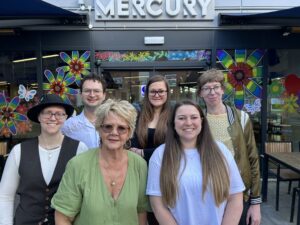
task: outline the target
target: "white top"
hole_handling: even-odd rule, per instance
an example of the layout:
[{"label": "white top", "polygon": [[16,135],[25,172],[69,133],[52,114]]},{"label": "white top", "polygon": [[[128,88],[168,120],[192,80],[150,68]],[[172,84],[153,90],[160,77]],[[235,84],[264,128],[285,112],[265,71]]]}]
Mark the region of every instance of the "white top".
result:
[{"label": "white top", "polygon": [[[169,209],[176,221],[178,225],[221,225],[223,216],[227,201],[225,201],[218,207],[216,207],[212,191],[208,188],[202,200],[202,172],[200,156],[197,151],[197,149],[185,149],[186,165],[184,170],[184,158],[181,162],[179,174],[181,175],[179,178],[179,195],[175,207]],[[151,158],[149,163],[147,188],[146,191],[147,195],[157,196],[161,196],[160,185],[159,183],[161,166],[165,145],[161,145],[156,149]],[[218,145],[225,157],[229,165],[230,181],[230,194],[242,192],[245,188],[236,164],[232,155],[224,144],[217,142]]]},{"label": "white top", "polygon": [[[14,205],[14,201],[19,184],[20,178],[18,171],[19,169],[21,154],[21,144],[17,144],[11,151],[5,165],[0,185],[0,225],[12,225],[13,223]],[[42,172],[44,178],[46,183],[49,184],[53,175],[58,159],[61,147],[51,150],[47,150],[39,146],[39,157],[41,162]],[[88,150],[88,147],[82,142],[80,142],[77,149],[77,155]]]},{"label": "white top", "polygon": [[99,147],[100,143],[100,138],[99,134],[95,128],[95,126],[88,120],[84,114],[83,110],[79,115],[71,117],[65,121],[63,126],[61,129],[62,133],[67,136],[85,143],[88,147],[90,149]]}]

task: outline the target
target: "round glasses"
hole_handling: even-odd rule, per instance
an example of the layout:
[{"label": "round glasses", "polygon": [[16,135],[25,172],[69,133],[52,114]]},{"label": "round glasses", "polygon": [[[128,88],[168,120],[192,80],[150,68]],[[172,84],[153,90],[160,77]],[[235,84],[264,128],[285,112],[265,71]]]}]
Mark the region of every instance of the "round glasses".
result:
[{"label": "round glasses", "polygon": [[120,134],[125,134],[129,129],[129,127],[127,126],[123,126],[121,125],[115,126],[111,124],[103,124],[101,125],[100,126],[101,130],[106,133],[111,133],[114,129],[116,126],[117,133]]},{"label": "round glasses", "polygon": [[215,92],[219,92],[221,89],[221,85],[217,85],[213,87],[205,87],[201,88],[202,93],[205,94],[209,94],[213,91],[212,90]]},{"label": "round glasses", "polygon": [[48,111],[46,112],[42,112],[41,114],[41,118],[44,119],[49,119],[53,116],[54,116],[56,120],[61,120],[66,119],[67,115],[66,114],[61,112],[57,112],[53,113],[53,112]]},{"label": "round glasses", "polygon": [[164,96],[167,92],[167,90],[150,90],[149,93],[149,95],[154,97],[157,93],[158,96]]},{"label": "round glasses", "polygon": [[93,93],[96,95],[98,95],[103,92],[101,89],[83,89],[82,92],[82,94],[87,95],[89,95]]}]

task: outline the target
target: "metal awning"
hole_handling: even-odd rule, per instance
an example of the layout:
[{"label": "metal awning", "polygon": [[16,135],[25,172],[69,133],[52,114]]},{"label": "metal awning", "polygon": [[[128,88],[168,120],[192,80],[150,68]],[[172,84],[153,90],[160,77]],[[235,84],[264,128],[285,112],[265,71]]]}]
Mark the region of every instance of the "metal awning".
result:
[{"label": "metal awning", "polygon": [[85,15],[81,15],[50,4],[41,0],[10,0],[0,5],[0,28],[21,28],[25,26],[53,25],[85,25],[87,20]]},{"label": "metal awning", "polygon": [[245,25],[268,26],[278,26],[282,27],[291,26],[300,26],[300,7],[294,7],[287,9],[274,11],[266,13],[248,14],[227,14],[223,13],[219,14],[219,24],[220,26],[225,25]]}]

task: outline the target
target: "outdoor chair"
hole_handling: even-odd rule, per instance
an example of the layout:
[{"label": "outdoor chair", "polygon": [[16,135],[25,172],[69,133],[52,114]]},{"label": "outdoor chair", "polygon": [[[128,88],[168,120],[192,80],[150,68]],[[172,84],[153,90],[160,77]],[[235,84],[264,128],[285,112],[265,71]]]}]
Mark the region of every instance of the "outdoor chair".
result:
[{"label": "outdoor chair", "polygon": [[[298,188],[300,185],[300,175],[297,173],[289,169],[283,167],[279,164],[271,160],[268,161],[276,167],[269,165],[269,173],[273,174],[276,178],[276,211],[280,210],[279,209],[279,198],[280,182],[283,181],[287,181],[289,182],[288,189],[288,194],[290,194],[291,190],[292,181],[298,181]],[[284,152],[292,152],[292,142],[265,142],[265,153]]]},{"label": "outdoor chair", "polygon": [[295,206],[296,196],[297,198],[296,193],[298,196],[298,207],[297,224],[299,224],[300,222],[299,223],[300,217],[299,219],[300,213],[300,209],[299,211],[300,203],[300,189],[299,187],[295,187],[294,189],[293,187],[292,200],[291,207],[290,222],[293,223],[294,215]]}]

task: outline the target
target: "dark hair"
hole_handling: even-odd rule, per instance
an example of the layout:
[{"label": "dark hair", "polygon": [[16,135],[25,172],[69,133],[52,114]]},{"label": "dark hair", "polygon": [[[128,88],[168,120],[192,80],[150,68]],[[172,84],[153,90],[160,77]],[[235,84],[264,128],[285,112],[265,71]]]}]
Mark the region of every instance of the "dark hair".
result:
[{"label": "dark hair", "polygon": [[[202,174],[202,198],[207,189],[211,189],[214,196],[216,205],[218,206],[229,197],[229,189],[230,183],[227,165],[223,155],[219,149],[210,131],[208,121],[204,116],[203,112],[198,104],[190,100],[182,100],[184,101],[177,102],[172,112],[171,118],[169,120],[165,143],[165,147],[160,174],[160,187],[164,204],[168,206],[173,207],[176,203],[178,192],[178,180],[181,158],[185,156],[183,148],[178,135],[175,129],[175,119],[176,113],[179,107],[188,105],[193,106],[198,110],[202,120],[201,131],[198,135],[195,148],[197,148],[201,160]],[[200,201],[200,199],[195,199],[195,201]]]},{"label": "dark hair", "polygon": [[144,99],[143,100],[143,106],[141,112],[139,116],[138,124],[136,130],[137,135],[139,143],[142,148],[144,148],[147,146],[148,136],[148,123],[152,121],[154,117],[154,109],[149,99],[149,89],[150,85],[156,82],[164,82],[166,86],[167,92],[167,99],[161,110],[159,120],[155,129],[154,138],[154,146],[157,146],[163,143],[164,143],[166,131],[166,126],[169,115],[170,105],[170,89],[168,84],[165,78],[161,75],[155,75],[151,77],[150,78],[146,86],[145,95]]},{"label": "dark hair", "polygon": [[91,73],[87,75],[82,78],[80,86],[80,91],[82,92],[83,85],[85,81],[90,80],[97,81],[101,83],[102,84],[103,92],[104,94],[106,91],[107,85],[105,80],[101,77],[102,76],[95,73]]}]

